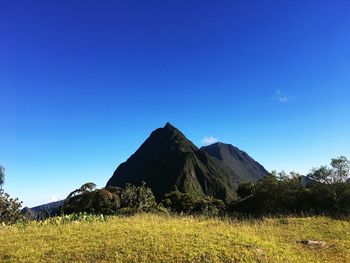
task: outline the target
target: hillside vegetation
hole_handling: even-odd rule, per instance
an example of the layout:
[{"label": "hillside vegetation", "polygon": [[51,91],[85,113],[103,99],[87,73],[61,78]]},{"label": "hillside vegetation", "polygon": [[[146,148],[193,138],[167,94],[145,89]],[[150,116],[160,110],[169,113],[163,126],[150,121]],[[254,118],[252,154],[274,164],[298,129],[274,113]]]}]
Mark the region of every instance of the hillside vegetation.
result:
[{"label": "hillside vegetation", "polygon": [[[240,221],[220,219],[209,219],[190,217],[159,216],[150,214],[142,214],[129,217],[110,217],[84,216],[74,220],[73,216],[53,218],[39,222],[32,221],[26,224],[20,224],[8,226],[0,225],[0,262],[350,262],[350,222],[322,217],[246,220]],[[300,240],[316,240],[326,242],[321,245],[305,245]]]}]

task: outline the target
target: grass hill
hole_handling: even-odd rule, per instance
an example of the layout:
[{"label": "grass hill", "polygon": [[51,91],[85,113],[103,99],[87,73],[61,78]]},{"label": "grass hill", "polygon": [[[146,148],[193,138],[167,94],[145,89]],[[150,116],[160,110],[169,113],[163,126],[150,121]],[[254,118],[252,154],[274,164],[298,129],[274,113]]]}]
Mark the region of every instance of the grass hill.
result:
[{"label": "grass hill", "polygon": [[[84,216],[77,221],[70,221],[66,218],[52,218],[43,222],[33,222],[23,225],[6,226],[0,225],[0,262],[178,262],[196,262],[200,263],[211,262],[340,262],[350,262],[350,237],[349,233],[350,222],[321,217],[273,219],[267,219],[255,221],[242,221],[185,217],[161,216],[147,214],[130,217],[111,217],[107,218]],[[307,244],[301,240],[312,240],[323,241],[322,245]]]}]

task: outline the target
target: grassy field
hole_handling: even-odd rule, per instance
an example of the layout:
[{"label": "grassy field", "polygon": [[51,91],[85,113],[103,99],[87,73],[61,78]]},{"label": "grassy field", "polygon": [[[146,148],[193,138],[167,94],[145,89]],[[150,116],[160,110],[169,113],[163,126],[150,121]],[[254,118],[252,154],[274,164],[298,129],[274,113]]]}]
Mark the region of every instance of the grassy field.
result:
[{"label": "grassy field", "polygon": [[[202,219],[187,217],[178,217],[147,215],[138,215],[126,218],[116,217],[104,219],[95,219],[84,221],[64,222],[60,219],[48,221],[43,223],[32,223],[14,226],[0,226],[0,262],[202,262],[350,262],[350,222],[330,219],[323,217],[275,219],[266,219],[259,221],[234,221],[215,219]],[[325,241],[325,246],[310,246],[297,242],[304,239]]]}]

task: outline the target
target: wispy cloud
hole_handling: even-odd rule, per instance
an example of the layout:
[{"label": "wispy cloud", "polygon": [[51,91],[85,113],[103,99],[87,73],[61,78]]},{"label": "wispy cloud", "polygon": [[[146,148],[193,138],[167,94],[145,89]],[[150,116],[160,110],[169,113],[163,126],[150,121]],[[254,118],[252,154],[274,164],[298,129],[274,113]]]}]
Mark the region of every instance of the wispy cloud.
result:
[{"label": "wispy cloud", "polygon": [[206,136],[202,139],[202,143],[205,145],[208,145],[218,142],[218,139],[212,136]]},{"label": "wispy cloud", "polygon": [[280,90],[276,90],[275,93],[274,100],[279,101],[277,102],[285,103],[289,101],[289,96],[288,96],[285,94]]}]

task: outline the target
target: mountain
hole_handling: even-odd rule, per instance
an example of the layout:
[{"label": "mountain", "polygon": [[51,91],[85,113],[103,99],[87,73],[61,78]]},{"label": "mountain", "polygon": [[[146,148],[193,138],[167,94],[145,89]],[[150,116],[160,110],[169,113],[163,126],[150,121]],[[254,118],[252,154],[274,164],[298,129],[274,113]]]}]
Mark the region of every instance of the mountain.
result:
[{"label": "mountain", "polygon": [[21,211],[21,213],[36,219],[44,219],[48,217],[55,216],[59,214],[59,210],[60,206],[62,206],[65,200],[61,200],[59,201],[51,202],[49,203],[30,208],[28,207],[24,207]]},{"label": "mountain", "polygon": [[264,176],[269,174],[267,170],[263,166],[257,162],[252,158],[245,152],[229,144],[228,145],[220,142],[200,148],[212,157],[218,160],[225,168],[229,172],[232,177],[238,176],[238,181],[257,181]]},{"label": "mountain", "polygon": [[34,207],[30,208],[33,212],[39,212],[44,211],[56,213],[54,212],[58,211],[59,207],[62,206],[65,200],[59,200],[61,201],[56,201],[48,203]]},{"label": "mountain", "polygon": [[106,186],[123,186],[127,183],[138,185],[143,181],[150,187],[158,200],[162,198],[165,193],[176,190],[193,194],[199,196],[204,194],[209,195],[225,200],[233,200],[238,183],[237,178],[232,176],[233,172],[229,173],[225,167],[217,160],[209,155],[204,151],[198,148],[190,141],[177,129],[168,122],[163,128],[159,128],[152,132],[150,136],[130,158],[116,169],[113,175],[108,182]]}]

